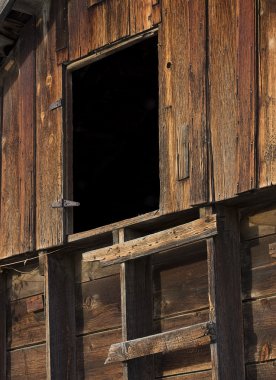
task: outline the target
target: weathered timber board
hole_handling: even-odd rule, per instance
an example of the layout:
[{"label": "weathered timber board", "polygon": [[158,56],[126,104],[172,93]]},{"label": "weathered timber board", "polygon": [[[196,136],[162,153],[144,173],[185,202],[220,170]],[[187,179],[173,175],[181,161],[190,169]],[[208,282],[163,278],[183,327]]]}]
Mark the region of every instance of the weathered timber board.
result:
[{"label": "weathered timber board", "polygon": [[153,27],[161,21],[161,15],[160,4],[154,0],[145,1],[145,0],[140,1],[134,0],[130,0],[130,31],[131,35],[137,34]]},{"label": "weathered timber board", "polygon": [[106,364],[125,361],[140,357],[142,357],[159,353],[166,353],[176,351],[183,349],[192,349],[204,346],[209,345],[212,340],[212,335],[215,339],[215,325],[208,322],[204,322],[199,324],[170,331],[127,341],[111,345],[106,362]]},{"label": "weathered timber board", "polygon": [[170,249],[198,242],[214,235],[217,233],[216,226],[216,215],[210,215],[209,217],[203,218],[160,232],[151,235],[136,239],[123,243],[116,244],[107,248],[100,249],[84,253],[83,258],[84,261],[95,261],[99,260],[103,263],[110,264],[122,262],[158,252],[166,251]]},{"label": "weathered timber board", "polygon": [[213,196],[216,201],[232,197],[239,192],[249,190],[255,186],[255,111],[256,98],[255,79],[255,2],[251,0],[237,0],[233,1],[225,0],[210,0],[208,6],[209,32],[209,116],[212,150],[212,164]]},{"label": "weathered timber board", "polygon": [[52,203],[60,200],[63,196],[63,140],[62,107],[50,111],[50,105],[62,97],[62,66],[57,66],[56,49],[56,23],[54,22],[56,9],[58,2],[52,1],[43,3],[43,9],[37,22],[37,37],[39,42],[36,52],[36,77],[37,81],[36,92],[36,189],[36,248],[40,249],[55,246],[63,243],[64,237],[63,208],[51,208]]},{"label": "weathered timber board", "polygon": [[112,276],[76,285],[76,324],[77,334],[81,334],[91,332],[113,328],[121,325],[121,310],[120,287],[120,279],[118,274]]},{"label": "weathered timber board", "polygon": [[129,3],[123,0],[118,0],[104,1],[94,5],[93,7],[87,7],[87,0],[72,0],[68,5],[69,7],[68,11],[69,15],[68,19],[70,44],[70,61],[86,55],[90,52],[98,48],[114,42],[119,39],[125,37],[129,34]]},{"label": "weathered timber board", "polygon": [[[171,212],[189,207],[190,203],[200,203],[208,200],[207,157],[206,122],[206,95],[205,90],[206,86],[205,67],[206,32],[205,28],[206,20],[205,8],[201,1],[186,2],[179,0],[173,2],[166,0],[162,2],[162,22],[160,27],[159,48],[160,117],[160,186],[162,190],[160,200],[160,208],[165,212]],[[184,127],[188,127],[190,143],[185,145],[188,152],[183,151],[183,145],[179,152],[177,146],[180,146],[181,131]],[[184,164],[188,169],[189,173],[186,179],[178,180],[178,160],[180,168]],[[187,163],[181,162],[186,159],[190,161]]]},{"label": "weathered timber board", "polygon": [[259,125],[258,146],[259,154],[258,158],[259,174],[259,186],[264,187],[276,183],[276,154],[275,156],[276,142],[275,138],[276,132],[276,117],[275,108],[276,88],[275,84],[276,70],[275,60],[276,58],[276,46],[275,42],[276,36],[276,5],[275,1],[267,0],[260,0],[259,40],[260,42],[259,51]]},{"label": "weathered timber board", "polygon": [[36,312],[28,312],[27,307],[27,303],[32,300],[32,296],[24,299],[12,302],[7,305],[7,345],[8,349],[13,349],[27,345],[32,345],[44,342],[46,337],[45,318],[44,310],[40,310]]},{"label": "weathered timber board", "polygon": [[35,62],[34,45],[34,21],[31,19],[24,29],[21,37],[15,49],[15,62],[9,74],[4,80],[2,132],[1,153],[2,151],[1,188],[0,258],[20,253],[31,251],[34,247],[34,127],[34,122],[35,118],[34,111]]},{"label": "weathered timber board", "polygon": [[8,357],[7,369],[8,367],[7,375],[7,379],[18,380],[26,380],[27,377],[30,380],[46,380],[46,349],[45,345],[40,345],[29,348],[24,348],[13,351],[8,352],[7,359]]}]

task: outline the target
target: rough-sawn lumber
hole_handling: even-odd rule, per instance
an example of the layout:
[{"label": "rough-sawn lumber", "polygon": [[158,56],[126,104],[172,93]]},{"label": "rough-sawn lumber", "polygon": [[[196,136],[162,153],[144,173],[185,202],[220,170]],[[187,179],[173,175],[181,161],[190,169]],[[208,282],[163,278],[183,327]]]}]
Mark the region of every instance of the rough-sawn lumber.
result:
[{"label": "rough-sawn lumber", "polygon": [[201,218],[191,222],[147,236],[132,240],[128,242],[120,243],[114,245],[106,248],[101,248],[93,251],[85,252],[83,255],[83,261],[100,261],[108,265],[115,263],[123,262],[129,260],[159,252],[165,251],[174,248],[188,244],[194,243],[212,236],[216,235],[217,231],[216,224],[216,215],[211,215],[204,218]]},{"label": "rough-sawn lumber", "polygon": [[215,337],[215,325],[211,322],[204,322],[196,325],[182,328],[150,336],[115,344],[111,345],[107,359],[105,364],[130,360],[136,358],[159,353],[166,353],[183,349],[198,348],[210,344]]}]

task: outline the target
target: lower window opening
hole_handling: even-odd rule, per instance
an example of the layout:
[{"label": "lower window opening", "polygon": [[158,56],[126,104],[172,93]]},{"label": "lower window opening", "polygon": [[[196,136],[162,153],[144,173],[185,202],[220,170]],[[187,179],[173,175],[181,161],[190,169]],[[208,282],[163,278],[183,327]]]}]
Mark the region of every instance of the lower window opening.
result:
[{"label": "lower window opening", "polygon": [[80,206],[74,209],[74,233],[84,231],[159,209],[159,150],[158,127],[158,64],[157,37],[152,37],[91,64],[72,73],[73,93],[73,184],[74,200],[80,202]]}]

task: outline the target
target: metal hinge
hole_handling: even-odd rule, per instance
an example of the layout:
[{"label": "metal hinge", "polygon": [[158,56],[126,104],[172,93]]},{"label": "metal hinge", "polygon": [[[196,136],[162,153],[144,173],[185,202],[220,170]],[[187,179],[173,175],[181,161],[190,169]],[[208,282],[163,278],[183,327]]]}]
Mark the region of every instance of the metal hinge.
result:
[{"label": "metal hinge", "polygon": [[61,208],[76,207],[80,206],[80,203],[78,202],[62,199],[58,201],[52,203],[52,208]]},{"label": "metal hinge", "polygon": [[50,111],[54,110],[63,106],[63,99],[61,98],[51,104],[49,108]]}]

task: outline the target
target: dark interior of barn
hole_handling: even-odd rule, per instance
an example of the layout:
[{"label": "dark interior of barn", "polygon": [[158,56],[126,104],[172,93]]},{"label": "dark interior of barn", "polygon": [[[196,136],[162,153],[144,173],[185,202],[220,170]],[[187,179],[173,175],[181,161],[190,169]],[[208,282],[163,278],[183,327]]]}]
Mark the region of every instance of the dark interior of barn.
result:
[{"label": "dark interior of barn", "polygon": [[152,37],[93,63],[72,73],[73,90],[73,186],[74,200],[80,202],[80,206],[74,210],[74,232],[83,231],[149,212],[159,208],[159,150],[158,127],[158,64],[157,37]]}]

